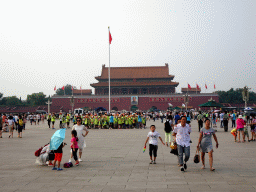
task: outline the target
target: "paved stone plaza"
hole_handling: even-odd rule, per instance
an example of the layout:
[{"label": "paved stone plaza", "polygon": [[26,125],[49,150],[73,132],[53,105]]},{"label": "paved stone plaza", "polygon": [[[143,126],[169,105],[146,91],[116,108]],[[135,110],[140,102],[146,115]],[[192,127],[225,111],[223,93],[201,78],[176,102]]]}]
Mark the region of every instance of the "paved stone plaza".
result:
[{"label": "paved stone plaza", "polygon": [[[0,191],[49,191],[53,192],[72,191],[101,192],[114,191],[118,192],[127,191],[151,192],[188,191],[256,191],[256,164],[255,162],[256,142],[234,143],[234,138],[230,133],[231,127],[227,133],[222,129],[218,129],[217,135],[219,142],[219,149],[214,149],[214,164],[215,172],[210,172],[209,167],[208,156],[206,153],[206,170],[201,170],[201,162],[195,165],[193,161],[199,136],[196,121],[193,121],[191,138],[193,142],[191,146],[191,155],[188,165],[188,169],[184,174],[177,166],[177,157],[170,153],[170,148],[159,143],[159,147],[157,161],[157,165],[149,165],[148,147],[145,153],[142,152],[145,140],[149,129],[144,130],[91,130],[86,138],[86,142],[87,146],[84,151],[83,160],[78,167],[69,168],[62,171],[51,171],[52,167],[42,166],[36,165],[34,153],[39,147],[49,142],[51,135],[56,131],[48,128],[46,123],[34,126],[26,125],[26,131],[23,132],[23,138],[17,138],[17,132],[14,132],[14,139],[8,139],[8,133],[3,133],[3,137],[0,141]],[[68,161],[70,152],[70,133],[71,129],[67,129],[65,142],[69,144],[64,149],[62,164]],[[164,140],[163,123],[150,121],[146,124],[155,124],[158,131]]]}]

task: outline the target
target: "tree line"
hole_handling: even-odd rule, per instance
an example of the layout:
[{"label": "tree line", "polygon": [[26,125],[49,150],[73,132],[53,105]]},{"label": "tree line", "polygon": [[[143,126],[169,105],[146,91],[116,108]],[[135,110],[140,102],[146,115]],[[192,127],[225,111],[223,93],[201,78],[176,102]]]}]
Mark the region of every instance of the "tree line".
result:
[{"label": "tree line", "polygon": [[[231,88],[230,90],[226,91],[216,91],[216,92],[219,96],[219,102],[222,103],[244,103],[242,95],[243,88],[239,88],[235,89]],[[249,91],[249,99],[248,103],[255,103],[256,101],[256,93],[251,91]]]}]

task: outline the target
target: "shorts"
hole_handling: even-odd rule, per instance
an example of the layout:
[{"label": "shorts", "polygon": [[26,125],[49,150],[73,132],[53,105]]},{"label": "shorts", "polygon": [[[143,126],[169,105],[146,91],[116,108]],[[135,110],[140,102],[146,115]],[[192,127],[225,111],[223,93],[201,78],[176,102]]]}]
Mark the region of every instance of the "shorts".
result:
[{"label": "shorts", "polygon": [[149,155],[152,156],[152,153],[154,157],[157,157],[157,154],[158,146],[156,145],[149,144]]},{"label": "shorts", "polygon": [[67,125],[69,125],[69,122],[67,122]]},{"label": "shorts", "polygon": [[63,153],[55,153],[55,156],[54,161],[58,161],[61,162]]},{"label": "shorts", "polygon": [[13,125],[10,125],[8,126],[9,132],[13,132]]},{"label": "shorts", "polygon": [[40,120],[41,119],[38,119],[38,123]]},{"label": "shorts", "polygon": [[238,128],[237,131],[244,131],[244,128]]},{"label": "shorts", "polygon": [[2,127],[0,127],[0,132],[2,129]]},{"label": "shorts", "polygon": [[52,121],[53,126],[55,122],[56,121]]},{"label": "shorts", "polygon": [[19,125],[18,128],[18,133],[21,133],[23,128],[24,127]]}]

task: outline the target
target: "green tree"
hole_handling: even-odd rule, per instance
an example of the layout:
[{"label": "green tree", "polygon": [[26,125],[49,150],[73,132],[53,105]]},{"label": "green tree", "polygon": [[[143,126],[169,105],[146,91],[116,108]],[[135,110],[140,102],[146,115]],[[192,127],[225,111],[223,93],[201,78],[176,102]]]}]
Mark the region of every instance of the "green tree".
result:
[{"label": "green tree", "polygon": [[[242,90],[244,89],[240,88],[236,89],[231,88],[230,90],[226,91],[217,91],[215,92],[219,95],[219,99],[220,103],[244,103],[242,96]],[[256,93],[254,92],[249,92],[249,102],[247,103],[251,103],[256,102]]]},{"label": "green tree", "polygon": [[11,106],[15,106],[20,104],[20,100],[15,96],[13,96],[5,98],[8,99],[6,101],[6,105]]},{"label": "green tree", "polygon": [[[72,85],[66,84],[68,85],[64,86],[65,91],[65,95],[72,95]],[[59,95],[64,95],[64,90],[62,88],[58,88],[56,91],[56,94]],[[73,88],[76,89],[75,85]]]},{"label": "green tree", "polygon": [[0,92],[0,100],[3,96],[3,93]]},{"label": "green tree", "polygon": [[36,105],[34,106],[41,105],[45,105],[46,101],[47,103],[48,98],[46,98],[46,94],[45,96],[43,92],[38,92],[40,93],[32,93],[31,95],[27,95],[27,104],[32,105]]}]

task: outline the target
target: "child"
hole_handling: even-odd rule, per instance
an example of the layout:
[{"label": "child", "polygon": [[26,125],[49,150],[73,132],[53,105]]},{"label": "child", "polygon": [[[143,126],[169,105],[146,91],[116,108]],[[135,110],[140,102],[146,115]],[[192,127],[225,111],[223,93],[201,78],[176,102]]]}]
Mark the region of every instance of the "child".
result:
[{"label": "child", "polygon": [[78,157],[77,159],[78,144],[77,132],[76,130],[72,130],[71,133],[71,146],[72,154],[74,158],[75,162],[76,161],[75,165],[78,166],[79,164]]},{"label": "child", "polygon": [[21,115],[19,115],[18,124],[18,136],[16,137],[21,138],[22,138],[22,134],[23,124],[23,120]]},{"label": "child", "polygon": [[[151,125],[150,127],[150,131],[147,136],[147,140],[146,138],[145,145],[143,146],[147,146],[146,145],[149,140],[149,150],[150,160],[150,164],[156,164],[157,151],[158,147],[158,142],[157,138],[159,137],[159,138],[163,145],[165,145],[160,135],[156,130],[155,132],[155,125]],[[154,156],[154,160],[152,160],[152,152]]]},{"label": "child", "polygon": [[[62,143],[57,150],[54,151],[55,155],[54,162],[53,161],[53,166],[52,170],[62,171],[64,169],[60,168],[60,164],[62,159],[63,151],[62,149],[66,143]],[[57,163],[58,168],[54,167],[56,166],[56,161]]]}]

